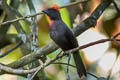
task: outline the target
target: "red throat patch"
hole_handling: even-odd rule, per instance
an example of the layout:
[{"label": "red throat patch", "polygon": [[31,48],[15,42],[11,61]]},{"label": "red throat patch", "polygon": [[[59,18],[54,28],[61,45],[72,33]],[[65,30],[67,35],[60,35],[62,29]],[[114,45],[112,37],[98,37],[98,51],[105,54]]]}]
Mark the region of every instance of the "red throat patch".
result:
[{"label": "red throat patch", "polygon": [[52,25],[53,24],[53,20],[50,19],[50,17],[48,17],[49,23],[49,25]]},{"label": "red throat patch", "polygon": [[59,11],[60,9],[60,8],[57,4],[53,4],[50,8],[53,8]]}]

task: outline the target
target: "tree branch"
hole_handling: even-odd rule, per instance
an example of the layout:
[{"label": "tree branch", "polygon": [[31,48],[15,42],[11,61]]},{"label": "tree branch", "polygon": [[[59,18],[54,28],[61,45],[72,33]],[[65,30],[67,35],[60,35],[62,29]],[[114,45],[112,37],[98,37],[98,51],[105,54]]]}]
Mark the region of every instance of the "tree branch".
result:
[{"label": "tree branch", "polygon": [[[8,67],[8,66],[4,66],[4,65],[0,64],[0,69],[3,70],[4,72],[11,73],[11,74],[18,74],[18,75],[23,75],[24,74],[32,73],[35,72],[36,70],[38,71],[38,70],[40,70],[53,63],[57,60],[65,56],[64,56],[69,54],[69,52],[72,52],[72,53],[81,49],[83,49],[97,44],[103,43],[108,41],[113,41],[116,40],[116,41],[120,41],[120,39],[115,39],[114,35],[112,38],[109,39],[102,39],[97,41],[98,41],[92,42],[85,45],[83,45],[77,48],[75,48],[64,52],[64,54],[61,54],[57,56],[56,57],[48,61],[42,65],[41,65],[37,67],[29,70],[13,69],[14,68]],[[117,33],[115,36],[117,37],[116,35],[120,33]],[[114,39],[113,38],[114,37]],[[119,36],[119,35],[118,35]]]},{"label": "tree branch", "polygon": [[114,1],[116,0],[112,0],[115,7],[118,13],[120,13],[120,8],[118,7],[116,2]]},{"label": "tree branch", "polygon": [[88,29],[92,27],[95,27],[97,20],[102,14],[105,9],[109,6],[112,1],[113,0],[103,0],[98,6],[92,13],[90,17],[89,17],[83,21],[78,25],[74,28],[73,27],[73,31],[76,37],[77,36],[79,35]]},{"label": "tree branch", "polygon": [[0,49],[1,49],[10,44],[14,44],[22,40],[19,39],[21,38],[18,38],[16,34],[0,34]]},{"label": "tree branch", "polygon": [[[44,13],[40,12],[38,13],[37,13],[25,16],[15,19],[11,20],[1,23],[0,22],[0,26],[3,25],[10,23],[16,22],[22,20],[26,19],[24,18],[29,18],[43,14]],[[62,8],[68,7],[73,5],[83,3],[88,1],[77,1],[79,2],[75,2],[61,7]]]},{"label": "tree branch", "polygon": [[[2,1],[2,6],[7,15],[7,14],[10,21],[11,19],[16,19],[16,14],[14,12],[13,13],[11,7],[8,6],[7,1],[5,0]],[[19,33],[25,33],[24,30],[22,29],[21,24],[19,22],[16,22],[12,24],[15,26],[16,29]],[[1,28],[2,25],[0,25]],[[1,23],[0,23],[1,24]]]}]

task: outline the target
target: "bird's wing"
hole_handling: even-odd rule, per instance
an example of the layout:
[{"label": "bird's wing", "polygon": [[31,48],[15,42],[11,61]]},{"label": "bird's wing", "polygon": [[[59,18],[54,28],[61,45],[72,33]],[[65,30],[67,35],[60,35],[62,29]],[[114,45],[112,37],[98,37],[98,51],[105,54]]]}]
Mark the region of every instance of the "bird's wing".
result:
[{"label": "bird's wing", "polygon": [[64,34],[66,38],[69,42],[74,48],[79,46],[78,45],[78,44],[76,39],[74,35],[71,30],[67,27],[68,28],[65,28],[69,30],[66,30],[65,34]]}]

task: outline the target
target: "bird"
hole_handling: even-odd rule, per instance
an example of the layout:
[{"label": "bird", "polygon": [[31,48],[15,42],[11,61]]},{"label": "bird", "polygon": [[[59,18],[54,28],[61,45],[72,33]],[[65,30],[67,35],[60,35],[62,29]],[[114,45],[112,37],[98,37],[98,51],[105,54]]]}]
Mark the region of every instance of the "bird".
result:
[{"label": "bird", "polygon": [[[64,51],[71,50],[71,49],[76,48],[78,47],[78,43],[76,38],[73,33],[68,27],[67,24],[65,24],[61,17],[61,15],[59,11],[60,11],[60,7],[57,5],[55,4],[51,6],[51,7],[41,11],[46,14],[48,17],[50,21],[49,26],[49,34],[52,40]],[[80,55],[79,52],[80,51],[75,51],[73,54],[73,56],[76,67],[78,75],[81,79],[82,76],[86,76],[85,77],[87,76],[86,70]]]}]

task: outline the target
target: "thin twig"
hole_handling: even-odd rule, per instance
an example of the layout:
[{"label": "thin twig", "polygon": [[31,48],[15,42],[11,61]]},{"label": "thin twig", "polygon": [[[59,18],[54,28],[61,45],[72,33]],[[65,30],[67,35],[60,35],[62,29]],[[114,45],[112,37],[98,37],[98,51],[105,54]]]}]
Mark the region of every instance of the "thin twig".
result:
[{"label": "thin twig", "polygon": [[113,39],[117,38],[120,34],[120,32],[119,32],[112,37],[110,38]]},{"label": "thin twig", "polygon": [[[86,48],[90,46],[92,46],[96,44],[103,43],[109,41],[115,41],[117,43],[119,40],[120,42],[120,39],[114,39],[120,35],[120,32],[114,35],[114,36],[109,39],[103,39],[89,43],[90,44],[86,44],[76,48],[70,50],[73,52],[77,51],[78,50]],[[69,51],[67,52],[66,50],[67,54]]]},{"label": "thin twig", "polygon": [[98,77],[92,73],[88,72],[86,73],[96,78],[97,80],[98,78]]},{"label": "thin twig", "polygon": [[59,64],[68,65],[74,68],[76,68],[76,66],[66,63],[58,62],[53,63],[51,64]]},{"label": "thin twig", "polygon": [[116,0],[112,0],[113,3],[118,13],[120,13],[120,7],[119,9],[115,1]]},{"label": "thin twig", "polygon": [[[40,12],[38,13],[37,13],[25,16],[17,18],[17,19],[10,20],[5,22],[0,23],[0,26],[10,23],[12,23],[18,21],[26,19],[24,18],[29,18],[43,14],[44,13]],[[68,7],[73,5],[83,3],[88,1],[86,0],[84,1],[82,1],[74,2],[64,6],[59,7],[62,8]]]},{"label": "thin twig", "polygon": [[44,14],[41,12],[39,13],[33,14],[25,16],[15,19],[4,22],[0,23],[0,26],[10,23],[12,23],[18,21],[26,19],[24,18],[29,18],[39,15]]},{"label": "thin twig", "polygon": [[[23,16],[18,10],[13,7],[10,6],[11,10],[19,17],[23,17]],[[30,21],[26,19],[24,19],[26,23],[30,24]]]},{"label": "thin twig", "polygon": [[17,43],[15,47],[2,54],[0,55],[0,59],[1,58],[7,55],[11,52],[15,50],[23,44],[23,42],[21,41]]},{"label": "thin twig", "polygon": [[[58,62],[53,63],[51,64],[59,64],[68,65],[74,68],[76,68],[76,66],[66,63]],[[96,78],[96,79],[100,78],[95,75],[95,74],[88,72],[87,73],[87,74],[92,76]]]},{"label": "thin twig", "polygon": [[118,48],[117,55],[115,56],[117,56],[113,64],[111,69],[109,70],[109,74],[107,78],[107,80],[109,80],[112,73],[112,70],[115,64],[119,57],[120,53],[120,45],[116,39],[114,38],[117,38],[120,34],[120,32],[116,34],[112,37],[110,38],[114,40],[113,41],[117,44],[118,44]]},{"label": "thin twig", "polygon": [[[9,19],[16,19],[16,14],[12,11],[11,7],[9,7],[9,5],[7,3],[6,0],[2,0],[2,6],[5,12],[5,11]],[[25,34],[25,32],[22,27],[20,23],[17,22],[14,23],[13,24],[18,32],[23,34],[24,33]],[[2,24],[1,22],[0,24]],[[0,26],[1,27],[1,25]],[[10,21],[10,20],[9,20]],[[4,23],[4,22],[3,22]]]},{"label": "thin twig", "polygon": [[89,1],[91,0],[83,0],[85,1],[81,1],[73,2],[64,6],[59,7],[61,8],[64,8],[73,6],[79,4],[84,3]]},{"label": "thin twig", "polygon": [[58,56],[48,61],[42,65],[39,66],[35,68],[29,70],[15,69],[12,68],[4,65],[2,64],[0,64],[0,69],[8,73],[21,75],[22,73],[22,75],[25,74],[32,73],[36,71],[36,74],[38,70],[39,71],[44,68],[50,64],[54,62],[58,59],[63,57],[65,55],[61,55],[59,56]]},{"label": "thin twig", "polygon": [[[113,68],[115,65],[115,64],[117,61],[119,57],[120,53],[120,45],[119,45],[117,53],[116,58],[110,70],[109,69],[109,74],[107,78],[107,80],[110,80],[110,77],[112,73]],[[115,40],[115,42],[116,42],[116,41]]]},{"label": "thin twig", "polygon": [[69,73],[69,67],[71,56],[71,54],[73,53],[69,52],[68,63],[67,68],[66,79],[66,80],[70,80]]},{"label": "thin twig", "polygon": [[[95,41],[88,44],[83,45],[79,47],[72,49],[70,50],[73,52],[77,51],[78,50],[86,48],[97,44],[102,43],[109,41],[114,41],[114,39],[100,39],[102,40]],[[120,39],[115,39],[116,41],[120,41]],[[65,52],[68,53],[68,51]]]},{"label": "thin twig", "polygon": [[[97,41],[96,41],[83,45],[73,49],[71,49],[72,53],[78,50],[86,48],[97,44],[102,43],[109,41],[114,41],[111,39],[102,39]],[[68,51],[64,52],[66,53],[70,52]]]},{"label": "thin twig", "polygon": [[[39,67],[34,73],[30,79],[28,80],[32,80],[35,76],[40,70],[42,68]],[[62,52],[61,50],[56,57],[60,57],[59,56]]]}]

